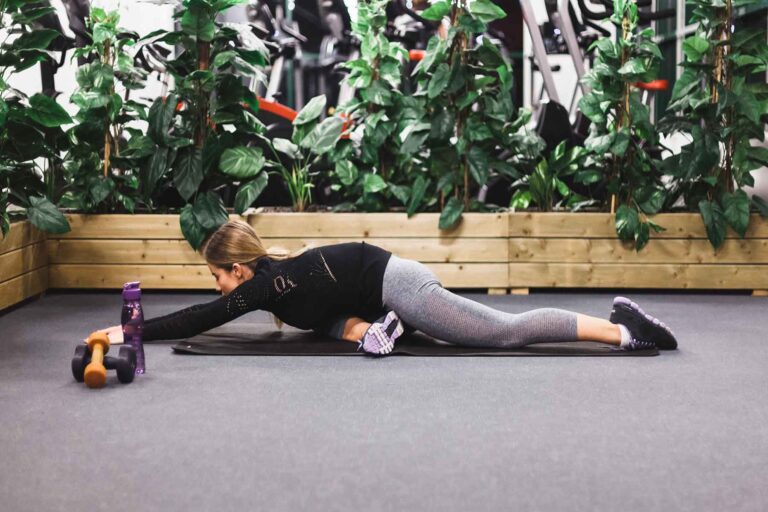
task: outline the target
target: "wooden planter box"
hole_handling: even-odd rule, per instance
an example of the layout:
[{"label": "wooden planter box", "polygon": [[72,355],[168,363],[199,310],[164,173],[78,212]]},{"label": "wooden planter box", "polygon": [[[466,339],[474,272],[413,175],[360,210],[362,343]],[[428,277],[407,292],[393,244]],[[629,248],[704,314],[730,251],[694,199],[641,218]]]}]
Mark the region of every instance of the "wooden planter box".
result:
[{"label": "wooden planter box", "polygon": [[[269,213],[239,217],[253,225],[266,246],[276,245],[289,249],[363,240],[382,247],[402,257],[421,261],[433,270],[446,288],[486,288],[489,293],[527,293],[529,288],[655,288],[678,289],[746,289],[762,296],[768,288],[768,223],[755,214],[745,240],[729,230],[727,241],[717,252],[711,247],[698,214],[662,214],[653,219],[668,230],[653,236],[649,244],[639,253],[616,239],[613,216],[602,213],[469,213],[454,231],[440,232],[437,213],[420,213],[408,219],[405,213]],[[45,236],[26,223],[15,223],[7,240],[0,243],[0,309],[50,288],[119,288],[125,281],[140,280],[144,289],[214,289],[214,282],[203,259],[188,246],[181,233],[177,215],[94,215],[70,214],[71,233]]]},{"label": "wooden planter box", "polygon": [[0,239],[0,310],[15,304],[37,294],[44,292],[48,287],[48,265],[45,234],[35,228],[27,221],[12,223],[8,235],[5,239]]},{"label": "wooden planter box", "polygon": [[[349,213],[259,213],[241,217],[253,226],[266,246],[280,246],[293,251],[306,245],[319,246],[344,242],[365,240],[405,258],[416,259],[428,265],[447,288],[488,288],[493,293],[507,289],[509,256],[508,237],[508,214],[467,213],[459,228],[443,235],[437,227],[439,214],[427,213],[418,214],[409,219],[405,213],[379,213],[371,214]],[[214,281],[203,259],[191,249],[182,236],[177,215],[75,215],[67,215],[73,230],[65,235],[49,236],[48,244],[50,287],[55,288],[115,288],[130,280],[141,280],[143,288],[174,288],[209,289],[214,287]]]},{"label": "wooden planter box", "polygon": [[726,242],[715,252],[707,238],[705,228],[698,214],[678,213],[656,215],[654,221],[668,230],[653,235],[648,245],[639,253],[616,238],[613,215],[602,213],[511,213],[509,219],[510,288],[538,287],[712,289],[739,289],[756,290],[760,296],[768,289],[768,222],[754,214],[746,237],[742,240],[729,228]]}]

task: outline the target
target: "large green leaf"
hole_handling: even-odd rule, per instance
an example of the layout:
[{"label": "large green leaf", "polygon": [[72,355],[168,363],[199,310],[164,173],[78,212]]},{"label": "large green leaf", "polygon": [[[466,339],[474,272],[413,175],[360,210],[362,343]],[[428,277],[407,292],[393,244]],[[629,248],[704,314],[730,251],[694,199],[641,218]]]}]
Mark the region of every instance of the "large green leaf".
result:
[{"label": "large green leaf", "polygon": [[70,227],[66,218],[58,209],[58,208],[45,197],[29,196],[30,205],[27,210],[27,214],[30,221],[34,226],[43,231],[56,234],[62,234],[70,231]]},{"label": "large green leaf", "polygon": [[411,154],[419,150],[426,139],[429,135],[432,127],[430,123],[411,123],[400,133],[399,137],[401,142],[401,152],[404,154]]},{"label": "large green leaf", "polygon": [[719,248],[724,242],[726,234],[726,220],[723,212],[719,204],[702,199],[699,204],[699,208],[705,225],[709,240],[715,248]]},{"label": "large green leaf", "polygon": [[85,91],[72,94],[71,99],[72,102],[83,110],[89,110],[97,108],[105,107],[110,103],[111,96],[98,91]]},{"label": "large green leaf", "polygon": [[266,160],[262,153],[262,149],[254,147],[241,147],[231,148],[224,151],[219,162],[219,169],[226,174],[239,178],[253,178],[264,166]]},{"label": "large green leaf", "polygon": [[204,177],[202,166],[202,149],[194,147],[187,147],[179,150],[179,155],[174,163],[174,168],[173,181],[176,188],[180,195],[187,201],[197,190]]},{"label": "large green leaf", "polygon": [[156,144],[164,145],[168,137],[168,133],[173,122],[178,97],[174,94],[170,94],[165,98],[159,97],[155,100],[150,108],[148,126],[148,134]]},{"label": "large green leaf", "polygon": [[617,234],[621,240],[635,240],[635,238],[640,226],[640,219],[636,210],[626,205],[621,205],[617,210],[615,216],[615,223]]},{"label": "large green leaf", "polygon": [[450,69],[447,63],[441,63],[436,70],[429,82],[428,89],[428,97],[432,99],[440,95],[441,92],[446,88],[450,74]]},{"label": "large green leaf", "polygon": [[199,224],[208,232],[212,231],[228,221],[228,216],[223,204],[221,197],[214,191],[208,191],[198,195],[192,208],[195,217]]},{"label": "large green leaf", "polygon": [[634,58],[629,60],[618,70],[618,74],[622,76],[628,76],[641,75],[647,71],[647,67],[645,62],[641,59],[637,58]]},{"label": "large green leaf", "polygon": [[495,20],[505,18],[506,14],[504,10],[489,0],[474,0],[469,5],[469,9],[473,17],[485,23],[489,23]]},{"label": "large green leaf", "polygon": [[17,50],[30,50],[34,49],[41,50],[48,48],[51,42],[59,36],[59,32],[51,29],[42,29],[29,32],[23,34],[13,41],[12,47]]},{"label": "large green leaf", "polygon": [[157,182],[167,170],[168,166],[169,149],[164,147],[158,147],[145,165],[144,182],[144,193],[149,197],[153,192]]},{"label": "large green leaf", "polygon": [[55,8],[48,6],[46,7],[40,7],[25,9],[21,12],[17,13],[12,13],[13,22],[21,24],[28,24],[50,13],[55,13]]},{"label": "large green leaf", "polygon": [[683,51],[689,61],[699,62],[709,49],[710,45],[708,40],[698,35],[694,35],[685,39],[683,46]]},{"label": "large green leaf", "polygon": [[435,21],[439,21],[450,13],[451,7],[450,2],[444,1],[439,1],[432,4],[431,6],[420,13],[420,16],[426,19]]},{"label": "large green leaf", "polygon": [[201,41],[208,42],[212,41],[215,34],[215,26],[211,15],[206,8],[196,5],[191,5],[184,13],[181,20],[181,25],[183,32],[196,38]]},{"label": "large green leaf", "polygon": [[261,172],[255,179],[240,186],[235,197],[234,207],[236,213],[241,214],[248,208],[249,208],[267,186],[269,178],[267,172]]},{"label": "large green leaf", "polygon": [[302,108],[293,122],[294,126],[302,125],[315,120],[321,115],[326,105],[327,100],[325,95],[321,95],[313,98]]},{"label": "large green leaf", "polygon": [[407,206],[407,216],[410,217],[417,211],[423,200],[430,181],[431,180],[426,179],[421,175],[419,175],[414,182],[410,197]]},{"label": "large green leaf", "polygon": [[185,238],[190,244],[194,250],[198,250],[205,238],[206,234],[205,230],[197,220],[193,212],[193,206],[190,204],[186,204],[182,209],[180,213],[180,228]]},{"label": "large green leaf", "polygon": [[468,163],[470,174],[478,185],[482,186],[486,184],[490,174],[490,170],[488,153],[479,145],[473,145],[470,149],[469,153],[466,158]]},{"label": "large green leaf", "polygon": [[49,128],[54,128],[69,123],[73,122],[68,113],[53,99],[42,94],[36,94],[30,98],[30,109],[26,110],[27,116],[42,125]]},{"label": "large green leaf", "polygon": [[358,179],[359,172],[354,163],[350,160],[344,159],[335,163],[335,172],[342,184],[346,186],[351,186]]},{"label": "large green leaf", "polygon": [[300,155],[298,146],[294,144],[289,140],[280,138],[274,138],[272,142],[275,150],[288,156],[292,159],[297,159]]},{"label": "large green leaf", "polygon": [[319,124],[301,141],[300,146],[309,149],[314,153],[318,155],[322,155],[332,149],[341,135],[344,122],[342,118],[338,117],[331,117],[325,119]]},{"label": "large green leaf", "polygon": [[365,173],[363,179],[363,188],[365,193],[376,193],[386,189],[387,185],[386,183],[379,174],[369,173]]},{"label": "large green leaf", "polygon": [[742,190],[737,190],[732,193],[724,193],[722,197],[723,213],[727,222],[733,229],[737,233],[743,238],[745,235],[749,224],[750,204],[750,200],[746,193]]},{"label": "large green leaf", "polygon": [[460,220],[464,209],[464,203],[453,195],[448,201],[440,215],[438,227],[442,230],[450,230],[454,228]]},{"label": "large green leaf", "polygon": [[92,177],[89,181],[89,192],[95,206],[104,201],[111,193],[115,188],[115,183],[111,178],[101,175]]},{"label": "large green leaf", "polygon": [[591,121],[599,124],[605,122],[605,115],[600,105],[600,100],[597,93],[593,92],[582,97],[579,101],[578,106],[581,112]]}]

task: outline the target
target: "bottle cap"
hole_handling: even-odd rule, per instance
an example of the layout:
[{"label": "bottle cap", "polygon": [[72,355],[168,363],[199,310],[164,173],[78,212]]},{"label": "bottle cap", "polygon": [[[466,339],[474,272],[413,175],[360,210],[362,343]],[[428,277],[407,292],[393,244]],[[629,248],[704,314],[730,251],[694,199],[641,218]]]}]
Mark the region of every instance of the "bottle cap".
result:
[{"label": "bottle cap", "polygon": [[130,282],[124,284],[123,291],[122,295],[124,300],[139,300],[141,296],[140,281]]}]

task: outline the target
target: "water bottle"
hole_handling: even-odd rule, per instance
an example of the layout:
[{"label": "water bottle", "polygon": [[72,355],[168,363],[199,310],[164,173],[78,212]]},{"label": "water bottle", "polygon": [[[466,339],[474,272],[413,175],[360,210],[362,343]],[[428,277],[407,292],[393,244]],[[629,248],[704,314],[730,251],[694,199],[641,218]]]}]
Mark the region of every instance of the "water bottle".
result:
[{"label": "water bottle", "polygon": [[125,284],[122,293],[124,302],[121,315],[121,320],[124,342],[133,346],[136,352],[137,362],[135,374],[141,374],[145,373],[145,360],[142,339],[142,335],[144,318],[140,300],[141,296],[141,291],[139,286],[140,282],[129,282]]}]

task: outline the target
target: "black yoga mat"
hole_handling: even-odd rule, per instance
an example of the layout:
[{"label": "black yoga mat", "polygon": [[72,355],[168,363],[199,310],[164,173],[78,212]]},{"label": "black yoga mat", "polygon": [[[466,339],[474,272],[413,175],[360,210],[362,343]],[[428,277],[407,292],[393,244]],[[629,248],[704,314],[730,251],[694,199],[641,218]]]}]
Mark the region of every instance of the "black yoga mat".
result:
[{"label": "black yoga mat", "polygon": [[[320,336],[312,332],[286,329],[282,331],[273,330],[264,324],[237,324],[235,329],[218,328],[178,343],[172,347],[176,354],[205,355],[238,355],[363,356],[367,355],[354,343]],[[657,349],[626,351],[612,345],[594,342],[571,342],[536,344],[523,347],[506,349],[455,345],[440,341],[417,331],[399,338],[391,355],[430,356],[654,356],[659,354]]]}]

